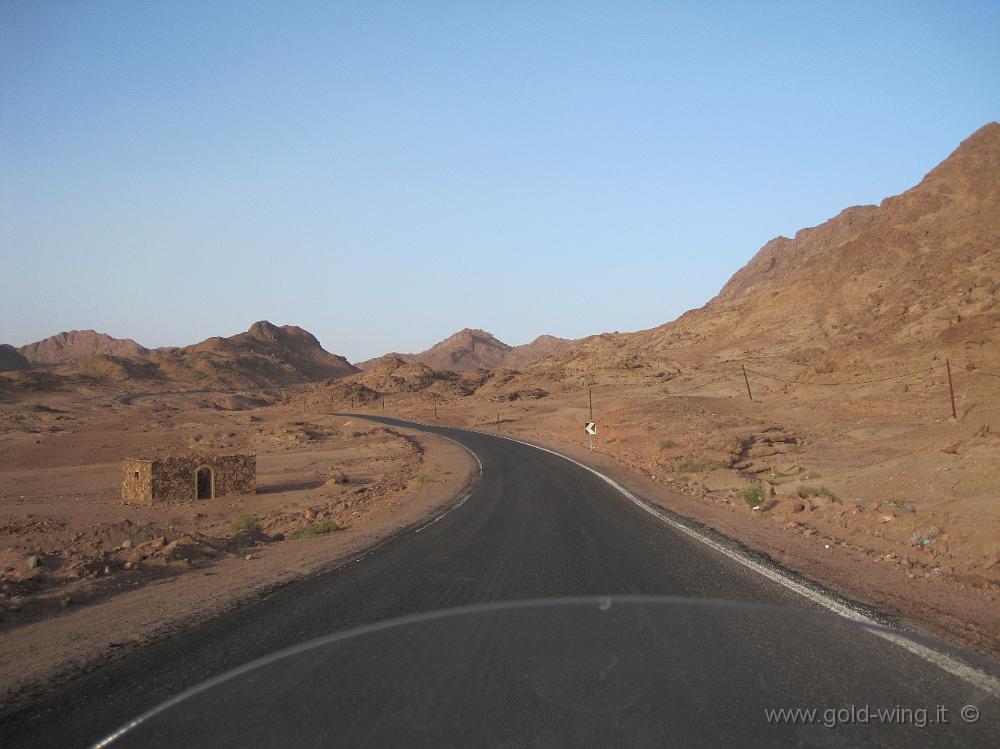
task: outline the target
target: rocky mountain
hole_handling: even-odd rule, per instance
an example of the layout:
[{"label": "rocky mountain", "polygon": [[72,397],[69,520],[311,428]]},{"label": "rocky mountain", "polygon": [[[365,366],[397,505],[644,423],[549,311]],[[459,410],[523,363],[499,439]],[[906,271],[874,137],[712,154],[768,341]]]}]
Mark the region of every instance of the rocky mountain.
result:
[{"label": "rocky mountain", "polygon": [[450,370],[457,371],[494,368],[502,365],[507,353],[513,348],[498,340],[491,334],[483,330],[466,328],[452,335],[423,352],[412,356],[411,360],[416,361],[437,370]]},{"label": "rocky mountain", "polygon": [[433,369],[443,371],[473,371],[481,369],[518,368],[526,366],[546,356],[562,352],[573,346],[576,342],[547,335],[540,336],[530,343],[519,346],[510,346],[486,331],[466,328],[456,333],[423,352],[416,354],[401,354],[393,352],[380,357],[362,362],[358,365],[361,370],[369,370],[387,361],[392,362],[399,360],[423,364]]},{"label": "rocky mountain", "polygon": [[310,332],[295,326],[277,326],[261,320],[244,332],[227,337],[212,337],[194,345],[147,350],[142,348],[135,354],[118,354],[98,353],[76,358],[48,369],[46,380],[30,379],[37,386],[58,386],[84,381],[91,385],[113,385],[129,382],[152,386],[232,389],[285,386],[340,378],[360,371],[343,357],[327,352]]},{"label": "rocky mountain", "polygon": [[291,373],[294,379],[313,380],[336,378],[355,373],[359,370],[348,362],[344,357],[327,352],[310,332],[296,326],[277,326],[267,321],[260,321],[255,323],[245,332],[228,337],[213,337],[194,345],[179,350],[186,358],[196,358],[208,354],[235,359],[265,359],[278,365]]},{"label": "rocky mountain", "polygon": [[251,386],[283,386],[342,377],[359,371],[343,357],[327,352],[312,334],[298,326],[278,326],[266,321],[258,321],[245,332],[226,337],[212,337],[189,347],[154,349],[145,359],[156,367],[155,377],[176,382],[197,383],[208,386],[246,387]]},{"label": "rocky mountain", "polygon": [[879,204],[850,207],[819,226],[800,230],[793,238],[779,237],[770,241],[706,305],[660,327],[635,333],[592,336],[558,357],[562,368],[585,370],[596,366],[626,369],[660,366],[677,353],[723,359],[776,356],[804,364],[835,350],[845,353],[840,359],[862,361],[861,352],[920,361],[968,347],[979,360],[996,358],[1000,344],[1000,124],[991,123],[978,130],[914,187]]},{"label": "rocky mountain", "polygon": [[355,366],[362,371],[367,371],[381,365],[386,362],[394,362],[398,360],[405,362],[413,361],[413,354],[404,354],[396,352],[390,352],[380,356],[369,359],[356,363]]},{"label": "rocky mountain", "polygon": [[12,371],[28,369],[31,363],[22,355],[18,349],[8,344],[0,344],[0,371]]},{"label": "rocky mountain", "polygon": [[809,337],[818,345],[901,344],[996,339],[1000,318],[997,302],[1000,288],[1000,124],[992,123],[977,131],[912,189],[874,205],[849,208],[818,227],[800,230],[792,239],[780,237],[766,244],[743,269],[737,272],[699,316],[714,319],[712,327],[720,331],[731,324],[739,332],[773,339],[780,345],[802,346]]},{"label": "rocky mountain", "polygon": [[471,370],[460,373],[453,370],[435,369],[421,362],[409,361],[399,356],[387,355],[378,359],[367,369],[349,378],[350,381],[355,382],[375,392],[391,393],[431,391],[468,394],[474,391],[487,376],[485,370]]},{"label": "rocky mountain", "polygon": [[563,353],[576,345],[577,341],[555,337],[550,335],[541,335],[529,343],[514,347],[508,351],[503,363],[505,367],[513,369],[523,368],[545,357]]},{"label": "rocky mountain", "polygon": [[117,339],[105,334],[90,330],[75,330],[60,333],[22,347],[18,350],[29,362],[37,364],[60,364],[100,354],[114,356],[129,356],[136,357],[143,356],[149,351],[132,339]]}]

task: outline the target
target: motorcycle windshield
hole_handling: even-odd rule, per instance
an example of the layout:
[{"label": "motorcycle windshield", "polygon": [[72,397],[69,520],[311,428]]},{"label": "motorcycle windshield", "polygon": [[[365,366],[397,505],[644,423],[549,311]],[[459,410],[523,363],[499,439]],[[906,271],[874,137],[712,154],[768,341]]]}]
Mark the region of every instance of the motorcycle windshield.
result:
[{"label": "motorcycle windshield", "polygon": [[193,688],[133,721],[97,746],[129,747],[530,746],[859,746],[1000,746],[1000,673],[996,664],[930,641],[830,615],[750,604],[653,598],[607,597],[484,605],[437,612],[379,623],[313,641],[255,662]]}]

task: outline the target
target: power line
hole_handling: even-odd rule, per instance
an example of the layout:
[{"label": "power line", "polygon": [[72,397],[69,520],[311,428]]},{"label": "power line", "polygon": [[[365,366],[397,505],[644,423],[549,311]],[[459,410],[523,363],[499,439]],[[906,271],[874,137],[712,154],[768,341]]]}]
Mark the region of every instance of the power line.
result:
[{"label": "power line", "polygon": [[959,371],[959,373],[964,374],[973,374],[985,376],[992,377],[1000,379],[1000,374],[982,371],[978,370],[969,370]]},{"label": "power line", "polygon": [[788,384],[797,385],[850,387],[855,386],[878,383],[915,376],[921,374],[927,374],[936,369],[945,367],[945,364],[933,365],[923,369],[882,378],[844,383],[816,382],[807,382],[799,380],[788,380],[769,374],[752,370],[748,370],[748,372],[757,376],[771,379]]},{"label": "power line", "polygon": [[728,376],[721,376],[707,382],[700,383],[680,391],[668,392],[667,394],[672,396],[681,395],[726,380]]}]

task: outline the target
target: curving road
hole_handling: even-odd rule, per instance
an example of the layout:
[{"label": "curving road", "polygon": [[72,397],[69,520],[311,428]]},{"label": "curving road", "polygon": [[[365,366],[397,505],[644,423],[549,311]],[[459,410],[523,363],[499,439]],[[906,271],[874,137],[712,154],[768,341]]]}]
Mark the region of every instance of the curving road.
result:
[{"label": "curving road", "polygon": [[[337,639],[231,680],[155,716],[114,742],[112,746],[440,745],[624,745],[673,743],[846,746],[875,742],[887,746],[1000,745],[995,677],[955,667],[956,660],[914,647],[906,648],[843,621],[805,613],[824,610],[822,599],[806,597],[738,552],[727,554],[646,511],[597,475],[557,455],[497,436],[441,427],[420,426],[466,445],[482,462],[482,480],[468,499],[432,524],[405,534],[355,563],[308,579],[80,678],[34,706],[2,719],[0,741],[3,746],[86,746],[177,693],[248,662],[294,645],[384,620],[470,605],[558,597],[583,598],[562,606],[473,609]],[[830,728],[819,719],[775,726],[762,712],[769,707],[846,708],[860,705],[947,710],[948,721],[919,727],[919,713],[861,723],[857,715]],[[635,601],[620,596],[672,596],[697,602]],[[982,713],[976,722],[966,722],[958,712],[970,704]],[[705,598],[756,604],[749,607],[708,605]],[[359,416],[389,424],[415,427],[408,422]]]}]

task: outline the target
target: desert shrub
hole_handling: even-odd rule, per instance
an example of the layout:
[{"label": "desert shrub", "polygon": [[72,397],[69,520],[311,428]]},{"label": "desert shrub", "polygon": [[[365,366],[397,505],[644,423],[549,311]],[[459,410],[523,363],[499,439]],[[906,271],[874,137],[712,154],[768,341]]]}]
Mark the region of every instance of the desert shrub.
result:
[{"label": "desert shrub", "polygon": [[290,533],[289,538],[295,540],[327,534],[342,529],[334,520],[330,519],[313,525],[303,527],[296,529]]},{"label": "desert shrub", "polygon": [[813,487],[809,486],[800,486],[797,491],[799,497],[803,499],[815,496],[826,496],[833,502],[840,503],[841,499],[831,490],[824,486]]},{"label": "desert shrub", "polygon": [[715,459],[703,458],[685,460],[676,465],[676,471],[682,473],[696,473],[714,470],[725,467],[723,463]]},{"label": "desert shrub", "polygon": [[740,494],[749,507],[754,508],[761,504],[764,499],[764,491],[762,486],[759,482],[755,482],[741,489]]},{"label": "desert shrub", "polygon": [[676,446],[672,440],[668,439],[661,439],[658,443],[659,449],[668,449],[672,448]]},{"label": "desert shrub", "polygon": [[255,515],[241,515],[233,520],[230,525],[232,532],[236,533],[245,532],[255,532],[260,530],[260,521]]},{"label": "desert shrub", "polygon": [[428,474],[424,473],[426,474],[421,474],[416,477],[416,481],[420,483],[429,483],[433,482],[433,478]]}]

